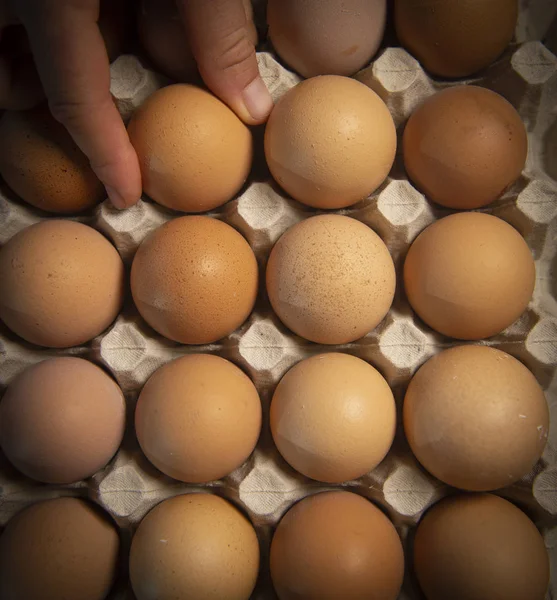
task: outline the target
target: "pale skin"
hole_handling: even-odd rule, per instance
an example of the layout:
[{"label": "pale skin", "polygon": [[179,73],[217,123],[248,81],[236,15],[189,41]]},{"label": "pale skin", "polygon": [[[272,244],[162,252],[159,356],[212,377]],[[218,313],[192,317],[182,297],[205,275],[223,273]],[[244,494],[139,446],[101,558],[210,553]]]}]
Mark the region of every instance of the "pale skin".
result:
[{"label": "pale skin", "polygon": [[[7,26],[20,22],[27,32],[40,85],[32,62],[14,62],[10,56],[0,55],[0,108],[13,109],[32,107],[42,97],[41,84],[54,117],[65,126],[77,144],[88,157],[95,172],[106,188],[109,198],[117,208],[125,208],[137,203],[141,194],[141,176],[137,156],[129,140],[125,126],[109,93],[110,78],[107,52],[98,26],[99,0],[0,0],[0,37]],[[248,36],[246,14],[242,0],[176,0],[203,80],[212,91],[232,108],[245,123],[252,125],[264,122],[272,108],[272,100],[259,74],[254,47]]]}]

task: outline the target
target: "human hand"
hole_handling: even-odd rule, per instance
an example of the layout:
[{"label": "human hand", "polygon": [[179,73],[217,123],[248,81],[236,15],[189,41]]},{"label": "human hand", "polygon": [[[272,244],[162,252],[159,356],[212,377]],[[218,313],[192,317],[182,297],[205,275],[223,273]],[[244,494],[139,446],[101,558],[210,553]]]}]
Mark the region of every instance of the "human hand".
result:
[{"label": "human hand", "polygon": [[[90,160],[93,169],[106,188],[109,198],[116,207],[123,208],[136,204],[141,194],[141,177],[137,156],[129,140],[126,129],[111,97],[109,64],[105,46],[97,24],[100,0],[12,0],[11,6],[4,0],[0,0],[0,30],[13,23],[22,23],[28,35],[33,58],[53,116],[65,126],[77,144]],[[265,121],[272,107],[272,100],[259,74],[254,47],[247,33],[246,15],[242,0],[178,0],[187,35],[204,81],[211,90],[225,102],[249,125]],[[24,79],[15,78],[8,62],[0,60],[0,108],[28,108],[41,97],[32,65],[27,63]]]}]

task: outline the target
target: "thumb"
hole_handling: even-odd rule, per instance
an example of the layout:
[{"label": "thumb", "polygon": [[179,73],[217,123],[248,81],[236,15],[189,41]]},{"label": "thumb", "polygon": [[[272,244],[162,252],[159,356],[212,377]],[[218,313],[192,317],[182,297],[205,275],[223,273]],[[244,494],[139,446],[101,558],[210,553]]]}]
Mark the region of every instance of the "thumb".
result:
[{"label": "thumb", "polygon": [[250,125],[262,123],[266,120],[273,106],[273,101],[259,73],[253,41],[243,0],[180,0],[179,4],[186,26],[193,53],[196,59],[200,73],[207,86],[234,110],[243,121]]}]

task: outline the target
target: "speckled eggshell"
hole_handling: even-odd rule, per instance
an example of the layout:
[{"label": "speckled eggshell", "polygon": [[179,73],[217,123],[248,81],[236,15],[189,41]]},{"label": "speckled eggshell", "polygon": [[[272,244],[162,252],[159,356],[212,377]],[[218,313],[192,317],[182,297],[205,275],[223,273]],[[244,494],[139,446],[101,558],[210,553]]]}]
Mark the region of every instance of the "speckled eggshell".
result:
[{"label": "speckled eggshell", "polygon": [[396,408],[392,392],[386,381],[376,369],[361,359],[347,354],[331,353],[314,356],[300,362],[287,372],[278,385],[273,396],[270,413],[270,421],[273,438],[280,453],[293,468],[310,478],[331,483],[338,483],[360,477],[377,466],[386,455],[393,442],[396,424]]},{"label": "speckled eggshell", "polygon": [[529,473],[542,454],[547,441],[549,425],[549,412],[543,391],[533,375],[523,364],[505,352],[485,346],[468,345],[451,348],[433,357],[421,367],[411,381],[404,400],[404,429],[412,451],[423,466],[439,479],[452,486],[472,491],[488,491],[510,485]]},{"label": "speckled eggshell", "polygon": [[401,588],[404,569],[404,558],[402,546],[396,530],[387,517],[369,501],[358,495],[343,491],[331,491],[308,496],[293,506],[281,520],[276,530],[271,544],[270,561],[271,575],[275,589],[280,600],[362,600],[396,600]]},{"label": "speckled eggshell", "polygon": [[186,344],[204,344],[213,342],[231,333],[246,320],[254,306],[258,285],[258,269],[256,259],[247,241],[234,229],[225,223],[206,216],[188,216],[172,220],[156,230],[142,242],[134,258],[131,271],[131,288],[134,301],[139,311],[148,324],[165,337]]},{"label": "speckled eggshell", "polygon": [[4,600],[105,600],[117,575],[120,544],[118,534],[113,524],[99,508],[80,499],[63,497],[32,504],[11,519],[0,537],[0,597]]},{"label": "speckled eggshell", "polygon": [[304,77],[331,74],[350,76],[368,63],[376,52],[382,40],[386,19],[386,0],[335,0],[324,2],[320,0],[269,0],[267,8],[267,19],[269,27],[269,37],[276,51],[285,62]]},{"label": "speckled eggshell", "polygon": [[259,567],[259,545],[255,531],[245,516],[230,503],[213,494],[184,494],[167,500],[156,506],[141,522],[132,541],[130,556],[130,574],[131,584],[137,600],[248,600],[255,586]]},{"label": "speckled eggshell", "polygon": [[418,526],[414,544],[414,564],[417,577],[427,600],[480,600],[499,598],[507,600],[544,600],[550,576],[548,554],[542,537],[534,524],[524,513],[511,503],[497,496],[489,494],[456,495],[441,501],[428,511]]},{"label": "speckled eggshell", "polygon": [[26,111],[6,111],[0,119],[0,175],[12,190],[26,202],[38,208],[52,213],[69,214],[81,212],[94,206],[106,197],[104,187],[94,173],[87,158],[73,141],[65,128],[52,117],[46,106]]},{"label": "speckled eggshell", "polygon": [[530,249],[522,237],[511,225],[496,217],[482,213],[459,213],[440,219],[425,229],[414,241],[408,252],[404,266],[404,281],[406,293],[412,307],[429,326],[447,336],[465,340],[475,340],[489,337],[501,332],[515,321],[526,309],[533,293],[535,282],[535,265]]},{"label": "speckled eggshell", "polygon": [[118,252],[111,243],[96,230],[80,223],[68,220],[49,220],[27,227],[11,238],[0,251],[0,280],[2,284],[2,293],[0,297],[0,317],[9,328],[28,342],[48,347],[63,348],[83,344],[104,331],[115,319],[122,305],[124,293],[124,267]]},{"label": "speckled eggshell", "polygon": [[437,0],[433,6],[430,0],[394,0],[394,18],[397,35],[402,45],[412,53],[429,72],[442,77],[465,77],[485,68],[501,55],[513,38],[518,16],[518,0],[488,0],[457,2],[453,0]]},{"label": "speckled eggshell", "polygon": [[449,208],[470,209],[482,207],[497,199],[520,175],[526,161],[528,146],[526,129],[519,115],[512,105],[500,95],[485,88],[467,85],[448,88],[432,96],[414,111],[405,128],[403,138],[403,149],[405,168],[410,178],[429,199]]},{"label": "speckled eggshell", "polygon": [[11,463],[24,474],[34,479],[48,483],[69,484],[89,477],[105,466],[118,449],[124,433],[125,423],[125,404],[123,395],[117,384],[97,366],[83,359],[71,357],[58,357],[43,361],[28,368],[10,384],[0,403],[0,446]]},{"label": "speckled eggshell", "polygon": [[333,75],[317,77],[304,81],[287,92],[277,103],[270,116],[266,127],[264,144],[267,163],[274,178],[294,199],[316,208],[331,209],[347,207],[367,197],[385,180],[393,163],[396,150],[396,133],[393,120],[383,100],[367,86],[353,79]]},{"label": "speckled eggshell", "polygon": [[192,354],[175,360],[158,369],[148,380],[139,397],[135,417],[135,426],[138,440],[146,456],[156,467],[169,476],[190,483],[206,482],[222,478],[244,463],[256,445],[261,427],[261,404],[257,390],[247,375],[231,362],[214,355]]},{"label": "speckled eggshell", "polygon": [[386,315],[392,303],[395,289],[395,269],[389,251],[379,236],[371,229],[357,220],[342,215],[319,215],[307,219],[290,228],[278,241],[271,252],[266,271],[267,290],[273,309],[286,326],[299,335],[311,341],[324,344],[341,344],[353,341],[363,336],[376,327]]},{"label": "speckled eggshell", "polygon": [[195,86],[183,84],[176,84],[162,88],[151,95],[134,113],[128,127],[129,136],[139,158],[144,192],[161,205],[177,210],[189,212],[205,212],[224,204],[238,192],[246,180],[252,164],[252,134],[231,109],[209,92]]}]

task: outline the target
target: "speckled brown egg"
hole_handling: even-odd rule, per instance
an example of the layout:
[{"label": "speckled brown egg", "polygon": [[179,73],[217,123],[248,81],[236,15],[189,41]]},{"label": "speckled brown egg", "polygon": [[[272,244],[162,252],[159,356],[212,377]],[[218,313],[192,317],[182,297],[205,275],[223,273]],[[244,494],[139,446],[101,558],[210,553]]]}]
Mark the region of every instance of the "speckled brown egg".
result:
[{"label": "speckled brown egg", "polygon": [[63,348],[83,344],[104,331],[115,319],[122,305],[124,293],[124,267],[118,252],[111,243],[96,230],[80,223],[67,220],[49,220],[25,228],[10,239],[0,251],[0,279],[3,288],[0,297],[0,317],[9,328],[28,342],[48,347]]},{"label": "speckled brown egg", "polygon": [[367,86],[353,79],[333,75],[317,77],[304,81],[290,90],[278,101],[269,118],[265,133],[265,155],[271,173],[280,186],[295,199],[312,207],[331,209],[349,206],[367,197],[385,180],[393,164],[396,148],[396,133],[393,120],[383,100]]},{"label": "speckled brown egg", "polygon": [[209,92],[191,85],[175,84],[161,89],[150,96],[134,113],[128,127],[129,136],[139,158],[144,192],[161,205],[177,210],[191,212],[205,212],[225,203],[237,193],[245,182],[251,167],[252,157],[252,134],[231,109]]},{"label": "speckled brown egg", "polygon": [[275,50],[286,63],[304,77],[331,74],[350,76],[368,63],[376,52],[382,40],[386,19],[386,0],[334,0],[326,2],[319,0],[269,0],[267,10],[267,19],[269,27],[269,36]]},{"label": "speckled brown egg", "polygon": [[449,485],[472,491],[485,491],[497,489],[511,484],[528,474],[541,456],[547,441],[549,425],[548,407],[542,389],[530,371],[520,362],[505,352],[485,346],[468,345],[451,348],[433,357],[422,366],[410,382],[404,401],[404,429],[412,450],[423,466],[434,475]]},{"label": "speckled brown egg", "polygon": [[274,310],[284,324],[297,334],[311,341],[326,344],[341,344],[350,342],[362,337],[378,325],[387,313],[392,303],[395,287],[395,269],[389,251],[379,236],[366,225],[349,217],[338,215],[321,215],[306,219],[289,229],[278,241],[271,252],[267,267],[266,278],[268,295]]},{"label": "speckled brown egg", "polygon": [[206,216],[188,216],[172,220],[156,230],[142,242],[134,258],[131,273],[131,287],[134,301],[139,311],[148,324],[165,337],[185,344],[204,344],[213,342],[231,333],[246,320],[254,306],[258,284],[258,266],[252,250],[242,235],[224,222]]},{"label": "speckled brown egg", "polygon": [[244,515],[230,503],[213,494],[183,494],[162,502],[149,512],[140,524],[132,541],[130,556],[130,574],[131,584],[137,600],[248,600],[255,586],[259,565],[259,544],[253,527]]},{"label": "speckled brown egg", "polygon": [[[139,38],[145,50],[157,69],[172,79],[179,81],[190,81],[197,77],[197,66],[187,38],[185,24],[178,11],[175,0],[142,0],[139,6],[137,17]],[[246,12],[247,28],[249,38],[256,46],[258,37],[257,31],[253,23],[253,10],[250,0],[243,0]]]},{"label": "speckled brown egg", "polygon": [[406,293],[412,307],[429,326],[441,333],[458,339],[471,340],[486,338],[501,332],[515,321],[526,309],[533,293],[535,281],[535,267],[531,252],[523,238],[511,225],[496,217],[481,213],[462,213],[450,215],[432,224],[417,237],[408,251],[404,266],[404,281]]},{"label": "speckled brown egg", "polygon": [[528,146],[526,129],[519,115],[512,105],[500,95],[487,89],[475,86],[456,86],[444,90],[427,99],[411,116],[405,128],[403,138],[403,149],[405,168],[410,178],[429,199],[449,208],[470,209],[482,207],[497,199],[520,175],[526,161]]},{"label": "speckled brown egg", "polygon": [[256,445],[261,427],[261,404],[257,390],[247,375],[232,363],[218,356],[202,354],[193,354],[175,360],[158,369],[148,380],[139,397],[135,417],[135,426],[138,440],[146,456],[156,467],[169,476],[190,483],[206,482],[222,478],[244,463]]},{"label": "speckled brown egg", "polygon": [[80,499],[64,497],[37,503],[23,510],[10,520],[0,538],[0,597],[5,600],[106,600],[117,574],[120,544],[118,533],[106,514],[97,507]]},{"label": "speckled brown egg", "polygon": [[433,4],[428,0],[396,0],[394,14],[396,31],[400,41],[422,64],[431,73],[444,77],[466,77],[490,65],[505,49],[512,40],[517,21],[518,11],[518,0],[489,0],[458,2],[451,0],[438,0]]},{"label": "speckled brown egg", "polygon": [[397,532],[387,517],[369,501],[358,495],[343,491],[330,491],[306,497],[289,510],[279,523],[272,541],[270,555],[270,565],[273,584],[280,600],[375,600],[395,600],[400,592],[404,569],[403,549]]},{"label": "speckled brown egg", "polygon": [[77,213],[92,207],[107,197],[103,186],[94,173],[87,158],[73,141],[66,129],[52,117],[45,106],[26,111],[5,111],[0,120],[0,138],[2,142],[0,150],[0,174],[11,189],[26,202],[45,211],[63,214]]},{"label": "speckled brown egg", "polygon": [[428,511],[418,526],[414,544],[414,564],[417,577],[427,600],[484,600],[488,598],[503,598],[507,600],[541,600],[545,598],[550,576],[548,554],[542,537],[534,524],[524,513],[511,503],[497,496],[489,494],[472,494],[454,496],[441,501]]},{"label": "speckled brown egg", "polygon": [[392,445],[396,424],[396,407],[391,389],[380,373],[368,363],[354,356],[338,353],[316,355],[300,362],[287,372],[278,385],[273,396],[270,412],[270,424],[274,441],[280,453],[293,468],[310,478],[331,483],[338,483],[357,478],[374,469],[383,459]]},{"label": "speckled brown egg", "polygon": [[106,465],[118,449],[124,433],[125,421],[125,404],[123,395],[117,384],[97,366],[83,359],[71,357],[59,357],[43,361],[26,369],[9,386],[0,404],[0,445],[6,456],[16,468],[29,477],[47,483],[68,484],[90,477]]}]

